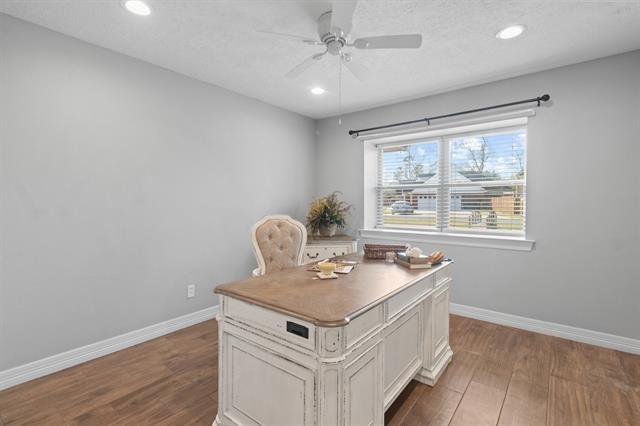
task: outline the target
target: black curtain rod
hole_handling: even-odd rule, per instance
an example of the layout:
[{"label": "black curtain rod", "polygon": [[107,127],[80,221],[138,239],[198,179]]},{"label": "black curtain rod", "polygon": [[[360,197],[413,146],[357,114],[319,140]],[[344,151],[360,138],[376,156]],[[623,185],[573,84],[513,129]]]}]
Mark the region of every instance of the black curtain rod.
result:
[{"label": "black curtain rod", "polygon": [[518,101],[469,110],[459,112],[436,116],[423,118],[421,119],[396,123],[374,127],[363,129],[348,131],[349,135],[354,135],[358,136],[362,132],[366,132],[376,130],[385,129],[393,127],[415,124],[425,122],[430,125],[432,120],[447,118],[468,114],[518,105],[528,103],[536,102],[538,107],[541,106],[541,102],[548,102],[550,99],[550,95],[544,93],[544,95],[534,98]]}]

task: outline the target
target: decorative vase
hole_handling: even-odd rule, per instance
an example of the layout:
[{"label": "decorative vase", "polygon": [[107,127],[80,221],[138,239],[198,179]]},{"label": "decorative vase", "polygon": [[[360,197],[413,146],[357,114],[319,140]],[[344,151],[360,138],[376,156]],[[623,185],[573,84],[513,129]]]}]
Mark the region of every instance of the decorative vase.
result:
[{"label": "decorative vase", "polygon": [[337,230],[337,224],[333,223],[329,224],[323,225],[321,225],[318,230],[320,236],[323,237],[330,237],[334,236]]}]

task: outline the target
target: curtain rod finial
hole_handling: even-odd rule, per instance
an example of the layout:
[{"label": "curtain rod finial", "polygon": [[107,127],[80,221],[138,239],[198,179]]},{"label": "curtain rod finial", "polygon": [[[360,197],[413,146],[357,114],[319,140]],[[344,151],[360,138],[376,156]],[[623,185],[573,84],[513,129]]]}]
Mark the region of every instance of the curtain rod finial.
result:
[{"label": "curtain rod finial", "polygon": [[540,99],[541,100],[544,102],[546,102],[550,100],[550,96],[549,94],[545,94],[541,96]]}]

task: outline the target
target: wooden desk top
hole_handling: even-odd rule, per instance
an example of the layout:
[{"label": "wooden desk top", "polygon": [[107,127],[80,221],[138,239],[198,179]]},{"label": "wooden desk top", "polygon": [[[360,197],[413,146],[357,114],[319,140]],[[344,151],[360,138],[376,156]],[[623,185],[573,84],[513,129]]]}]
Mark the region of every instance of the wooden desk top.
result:
[{"label": "wooden desk top", "polygon": [[346,260],[358,260],[358,265],[348,274],[339,275],[339,279],[325,280],[315,279],[316,273],[309,271],[311,264],[274,273],[218,286],[215,292],[307,321],[322,327],[337,327],[346,325],[349,321],[419,280],[443,268],[451,262],[445,262],[430,269],[409,270],[399,265],[386,263],[382,260],[371,260],[356,254],[351,254],[340,257]]}]

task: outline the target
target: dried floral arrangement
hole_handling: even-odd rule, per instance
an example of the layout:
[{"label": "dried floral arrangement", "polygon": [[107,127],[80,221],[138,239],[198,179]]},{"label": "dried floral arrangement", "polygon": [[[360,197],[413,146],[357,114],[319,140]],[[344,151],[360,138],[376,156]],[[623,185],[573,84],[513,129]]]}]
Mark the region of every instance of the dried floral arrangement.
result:
[{"label": "dried floral arrangement", "polygon": [[312,201],[306,219],[306,225],[309,232],[313,235],[330,236],[334,235],[337,228],[342,229],[346,226],[346,217],[352,208],[352,206],[339,198],[342,193],[337,190],[328,195]]}]

